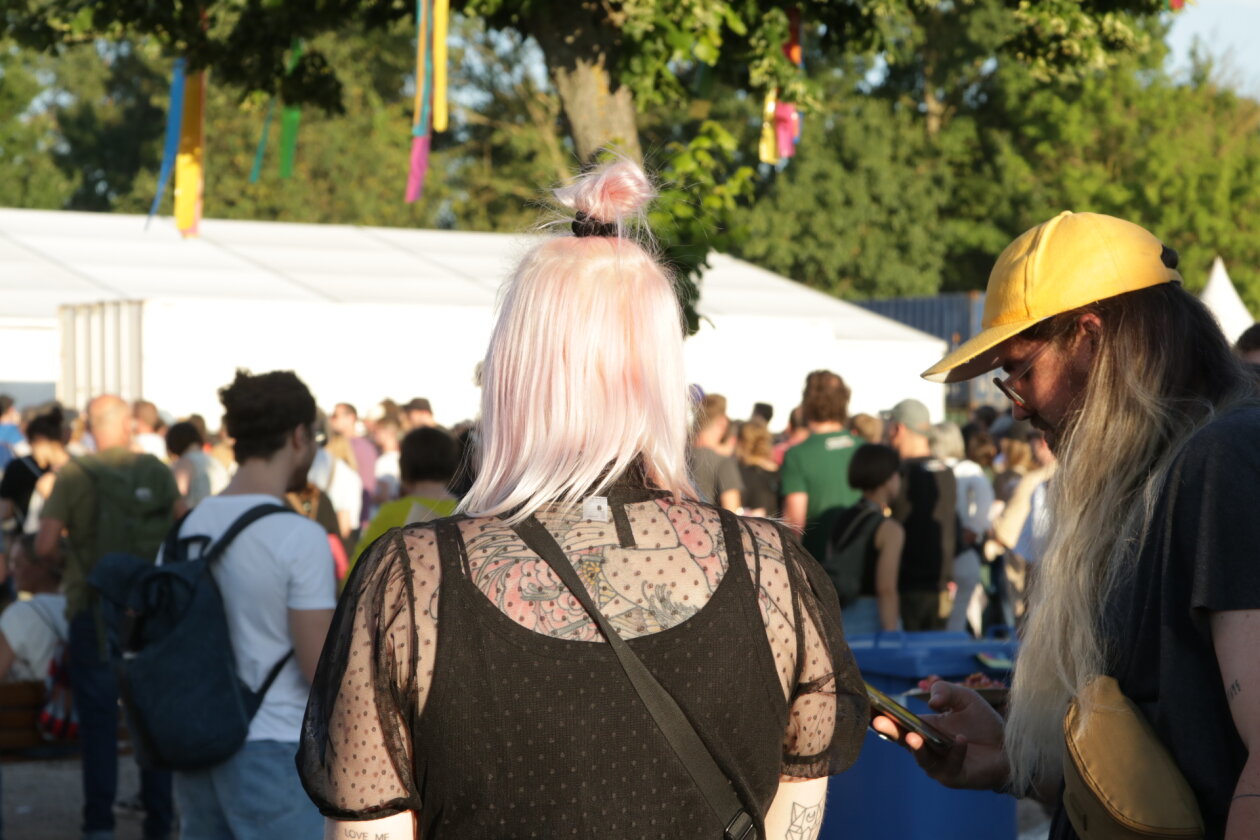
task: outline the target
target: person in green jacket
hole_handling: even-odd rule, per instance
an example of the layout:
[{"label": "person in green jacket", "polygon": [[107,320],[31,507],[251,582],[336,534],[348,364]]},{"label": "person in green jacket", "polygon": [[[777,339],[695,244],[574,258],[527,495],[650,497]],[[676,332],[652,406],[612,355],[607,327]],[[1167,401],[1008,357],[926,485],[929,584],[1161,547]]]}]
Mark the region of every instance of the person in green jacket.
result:
[{"label": "person in green jacket", "polygon": [[403,494],[401,498],[382,505],[364,532],[351,559],[351,567],[373,542],[390,529],[417,522],[422,522],[453,515],[458,501],[447,487],[459,465],[460,449],[458,442],[444,431],[431,427],[423,427],[412,430],[403,438],[400,449],[400,471]]}]

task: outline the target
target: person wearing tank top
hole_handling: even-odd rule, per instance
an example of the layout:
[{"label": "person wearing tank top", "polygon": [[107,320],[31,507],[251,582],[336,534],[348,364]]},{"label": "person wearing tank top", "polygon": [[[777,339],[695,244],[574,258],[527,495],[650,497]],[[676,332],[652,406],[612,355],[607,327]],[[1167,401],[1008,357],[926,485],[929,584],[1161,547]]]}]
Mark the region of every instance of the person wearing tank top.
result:
[{"label": "person wearing tank top", "polygon": [[857,757],[869,717],[862,681],[843,636],[835,588],[792,531],[771,521],[738,517],[699,501],[686,468],[690,405],[682,358],[683,323],[669,274],[636,237],[654,191],[638,165],[620,160],[585,174],[555,194],[572,215],[571,235],[551,236],[527,255],[508,282],[484,364],[479,470],[456,516],[389,530],[367,550],[347,582],[308,702],[298,762],[305,788],[327,819],[327,838],[388,837],[392,840],[556,837],[679,840],[722,836],[722,826],[630,683],[595,622],[545,561],[527,547],[512,526],[534,519],[553,536],[601,612],[683,710],[764,838],[816,838],[821,827],[827,777],[847,769]]}]

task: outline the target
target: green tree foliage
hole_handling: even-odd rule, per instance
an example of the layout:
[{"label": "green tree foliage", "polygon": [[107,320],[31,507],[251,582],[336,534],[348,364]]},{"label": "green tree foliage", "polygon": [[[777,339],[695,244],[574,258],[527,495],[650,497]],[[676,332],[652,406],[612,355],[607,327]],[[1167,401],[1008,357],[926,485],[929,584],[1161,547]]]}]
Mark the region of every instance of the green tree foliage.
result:
[{"label": "green tree foliage", "polygon": [[1088,210],[1121,216],[1142,224],[1179,251],[1188,288],[1197,292],[1205,283],[1212,260],[1219,254],[1225,259],[1234,281],[1253,312],[1260,312],[1260,104],[1216,83],[1210,62],[1199,58],[1188,80],[1180,83],[1155,68],[1132,64],[1123,71],[1089,77],[1070,101],[1036,89],[1014,92],[1009,103],[1009,139],[1020,152],[1019,158],[1008,156],[998,168],[1000,182],[1009,184],[1022,207],[1018,223],[1026,228],[1062,209]]},{"label": "green tree foliage", "polygon": [[0,116],[0,148],[0,206],[13,206],[43,209],[57,209],[63,206],[71,182],[55,164],[52,154],[58,139],[56,127],[38,101],[44,89],[36,77],[39,61],[15,49],[5,50],[0,46]]},{"label": "green tree foliage", "polygon": [[976,60],[953,62],[940,125],[928,131],[922,68],[912,72],[907,59],[876,78],[870,66],[817,55],[810,64],[817,81],[829,90],[819,114],[808,116],[799,154],[738,218],[743,232],[734,249],[747,258],[820,289],[850,297],[880,297],[984,288],[996,254],[1016,235],[1063,209],[1098,211],[1129,218],[1150,228],[1180,251],[1188,287],[1201,288],[1214,255],[1223,255],[1246,301],[1260,312],[1260,237],[1260,104],[1215,83],[1211,66],[1201,60],[1186,80],[1164,71],[1163,27],[1157,20],[1135,21],[1129,29],[1153,48],[1119,59],[1114,66],[1053,83],[1042,81],[1036,68],[1016,61],[982,60],[985,28],[957,33],[954,45],[968,45]]},{"label": "green tree foliage", "polygon": [[879,98],[852,96],[807,117],[798,154],[776,177],[773,186],[740,217],[742,234],[736,251],[743,257],[819,289],[848,298],[935,294],[946,252],[941,226],[942,210],[949,196],[917,115]]},{"label": "green tree foliage", "polygon": [[[522,230],[537,220],[540,188],[568,177],[573,159],[559,129],[559,104],[529,70],[528,46],[516,35],[490,32],[478,21],[459,20],[452,60],[452,86],[470,101],[453,108],[451,132],[436,136],[424,198],[411,206],[402,201],[409,163],[411,95],[405,86],[412,48],[408,27],[343,34],[317,46],[344,68],[344,108],[341,114],[326,114],[315,108],[303,109],[293,178],[279,179],[279,119],[274,120],[259,183],[248,181],[271,97],[260,94],[241,98],[238,91],[209,81],[207,108],[205,203],[209,217],[394,226],[458,227],[479,230]],[[23,149],[22,168],[27,179],[42,169],[54,177],[42,201],[15,192],[8,204],[145,213],[156,191],[171,66],[153,41],[126,42],[115,45],[86,44],[65,48],[56,59],[15,51],[10,62],[27,61],[31,69],[7,75],[1,91],[18,99],[10,113],[32,112],[31,119],[4,122],[4,130],[25,132],[10,147]],[[31,126],[42,126],[44,138],[36,143]],[[5,181],[11,192],[23,182],[16,176]],[[160,212],[171,213],[171,190]]]}]

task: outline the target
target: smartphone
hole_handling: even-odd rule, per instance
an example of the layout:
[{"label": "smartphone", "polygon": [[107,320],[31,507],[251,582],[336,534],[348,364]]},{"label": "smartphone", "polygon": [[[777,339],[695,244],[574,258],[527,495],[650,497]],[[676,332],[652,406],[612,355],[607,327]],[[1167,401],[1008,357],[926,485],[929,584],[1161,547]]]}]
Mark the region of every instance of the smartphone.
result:
[{"label": "smartphone", "polygon": [[904,730],[914,732],[922,737],[926,745],[939,753],[948,752],[952,745],[951,741],[912,712],[869,684],[865,682],[866,691],[871,707],[872,715],[881,714],[892,719]]}]

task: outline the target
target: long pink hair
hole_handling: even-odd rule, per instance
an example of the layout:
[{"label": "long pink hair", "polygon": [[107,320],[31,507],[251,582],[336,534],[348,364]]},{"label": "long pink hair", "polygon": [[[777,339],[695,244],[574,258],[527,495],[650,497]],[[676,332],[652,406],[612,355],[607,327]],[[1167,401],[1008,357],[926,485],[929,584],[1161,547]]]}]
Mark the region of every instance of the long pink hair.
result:
[{"label": "long pink hair", "polygon": [[649,483],[678,497],[696,497],[687,471],[688,395],[683,363],[683,322],[671,276],[646,248],[630,237],[636,231],[645,231],[644,211],[656,192],[638,164],[622,160],[589,172],[555,193],[559,203],[594,220],[615,225],[618,236],[554,236],[532,250],[507,282],[484,364],[479,464],[476,478],[459,509],[473,517],[508,514],[511,522],[523,519],[548,502],[574,503],[589,493],[598,493],[641,458]]}]

